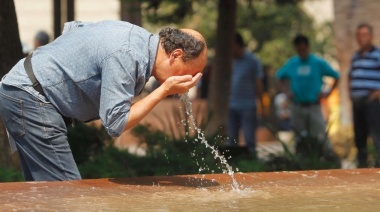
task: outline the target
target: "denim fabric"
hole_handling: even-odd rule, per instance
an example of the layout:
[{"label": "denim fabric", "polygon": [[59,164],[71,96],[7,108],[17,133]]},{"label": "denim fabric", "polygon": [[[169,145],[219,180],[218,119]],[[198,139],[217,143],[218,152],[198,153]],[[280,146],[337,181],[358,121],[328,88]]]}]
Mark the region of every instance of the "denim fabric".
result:
[{"label": "denim fabric", "polygon": [[4,85],[0,83],[0,114],[4,124],[16,145],[24,175],[26,181],[61,180],[66,180],[81,179],[81,177],[74,160],[67,139],[67,130],[63,118],[52,104],[43,102],[32,95],[16,87]]},{"label": "denim fabric", "polygon": [[46,103],[51,103],[62,115],[82,121],[86,121],[100,118],[105,128],[111,136],[119,136],[123,131],[127,122],[132,98],[140,93],[151,74],[158,46],[159,39],[158,35],[154,35],[139,27],[126,22],[116,21],[104,21],[96,23],[87,23],[73,22],[71,27],[65,33],[49,44],[38,48],[33,54],[31,61],[35,76],[41,85],[46,95],[45,100],[31,88],[31,83],[26,74],[22,60],[3,78],[2,83],[23,89]]},{"label": "denim fabric", "polygon": [[239,137],[239,130],[243,128],[244,139],[247,147],[253,152],[255,151],[256,147],[256,135],[255,135],[257,127],[257,116],[256,107],[249,108],[230,108],[228,116],[228,146],[237,146],[238,141]]}]

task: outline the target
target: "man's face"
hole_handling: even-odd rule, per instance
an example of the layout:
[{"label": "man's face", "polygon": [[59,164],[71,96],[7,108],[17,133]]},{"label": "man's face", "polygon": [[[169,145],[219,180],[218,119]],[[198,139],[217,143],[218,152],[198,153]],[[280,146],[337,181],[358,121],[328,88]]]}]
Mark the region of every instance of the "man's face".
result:
[{"label": "man's face", "polygon": [[356,38],[359,45],[361,49],[369,47],[373,44],[372,43],[373,36],[369,29],[366,27],[362,27],[357,30]]},{"label": "man's face", "polygon": [[[159,73],[162,73],[155,78],[161,83],[163,83],[168,78],[172,76],[176,76],[189,75],[195,76],[197,73],[202,72],[206,63],[207,59],[207,50],[203,53],[197,58],[185,62],[180,55],[181,55],[181,53],[177,53],[177,50],[174,50],[172,54],[171,52],[164,61],[164,62],[160,64],[160,70],[166,70]],[[183,52],[180,50],[178,50],[179,52]]]},{"label": "man's face", "polygon": [[308,45],[304,43],[299,43],[301,44],[297,44],[294,48],[295,48],[295,50],[299,56],[303,59],[307,58],[309,54],[309,47]]},{"label": "man's face", "polygon": [[203,68],[201,68],[196,60],[192,60],[184,62],[181,58],[179,61],[178,61],[170,67],[172,74],[172,76],[176,76],[189,75],[195,76],[195,75],[203,70]]}]

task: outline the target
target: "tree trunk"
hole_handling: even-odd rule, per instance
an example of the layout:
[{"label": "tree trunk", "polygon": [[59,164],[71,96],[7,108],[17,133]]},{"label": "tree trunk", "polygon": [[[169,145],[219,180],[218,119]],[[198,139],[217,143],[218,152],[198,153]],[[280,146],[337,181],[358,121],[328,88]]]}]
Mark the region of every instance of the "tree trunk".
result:
[{"label": "tree trunk", "polygon": [[0,77],[4,76],[23,56],[22,52],[22,48],[19,35],[17,19],[13,0],[4,0],[0,2],[0,47],[1,45],[0,52]]},{"label": "tree trunk", "polygon": [[[0,77],[2,78],[23,56],[22,52],[22,48],[19,35],[17,19],[13,0],[2,0],[0,3]],[[11,155],[8,141],[6,133],[2,123],[0,120],[0,166],[8,167],[12,165]]]},{"label": "tree trunk", "polygon": [[73,21],[75,17],[74,18],[75,10],[75,0],[54,0],[53,3],[53,12],[54,34],[54,38],[55,38],[59,37],[62,33],[63,27],[65,22]]},{"label": "tree trunk", "polygon": [[208,104],[211,115],[209,124],[206,130],[206,135],[212,135],[220,130],[220,127],[225,126],[227,116],[229,99],[231,70],[232,68],[233,48],[236,23],[236,12],[237,4],[236,0],[219,0],[218,7],[218,14],[216,39],[215,56],[214,62],[212,68],[211,78],[210,83],[209,100]]},{"label": "tree trunk", "polygon": [[339,88],[341,113],[340,117],[342,126],[347,126],[351,125],[352,121],[351,102],[349,98],[349,94],[348,75],[350,67],[350,60],[353,54],[358,48],[355,38],[356,30],[357,25],[363,22],[366,22],[370,24],[374,27],[375,35],[375,44],[379,44],[380,40],[379,34],[380,28],[380,5],[378,0],[334,0],[334,14],[335,18],[334,25],[334,30],[335,44],[337,51],[337,57],[340,68],[341,78]]},{"label": "tree trunk", "polygon": [[142,25],[141,10],[141,0],[120,0],[121,5],[120,6],[120,17],[122,21],[127,21],[133,24],[140,26]]}]

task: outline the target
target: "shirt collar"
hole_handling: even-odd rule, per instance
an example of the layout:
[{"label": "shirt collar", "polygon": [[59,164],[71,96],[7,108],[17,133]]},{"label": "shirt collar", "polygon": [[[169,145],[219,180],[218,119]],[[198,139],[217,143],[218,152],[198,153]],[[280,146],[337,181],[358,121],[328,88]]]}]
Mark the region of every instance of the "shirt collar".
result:
[{"label": "shirt collar", "polygon": [[362,56],[360,55],[364,55],[368,53],[371,53],[376,50],[376,47],[373,45],[372,45],[369,51],[365,52],[363,52],[359,49],[357,52],[357,55]]},{"label": "shirt collar", "polygon": [[159,36],[157,35],[152,34],[150,37],[149,42],[149,62],[146,74],[145,77],[147,82],[152,74],[152,72],[156,57],[158,48],[159,40]]},{"label": "shirt collar", "polygon": [[312,53],[309,53],[307,57],[303,59],[304,58],[301,58],[298,54],[297,56],[300,62],[301,61],[306,61],[312,57]]}]

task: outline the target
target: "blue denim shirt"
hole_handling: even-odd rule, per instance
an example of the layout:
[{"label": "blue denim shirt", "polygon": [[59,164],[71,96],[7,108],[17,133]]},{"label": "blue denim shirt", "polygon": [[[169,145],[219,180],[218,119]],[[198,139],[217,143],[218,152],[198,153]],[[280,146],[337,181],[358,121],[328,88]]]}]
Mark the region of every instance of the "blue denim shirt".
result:
[{"label": "blue denim shirt", "polygon": [[3,79],[2,83],[18,87],[30,93],[45,102],[51,102],[62,115],[84,121],[100,118],[108,133],[112,136],[119,136],[125,128],[129,115],[132,98],[140,93],[151,75],[157,51],[159,40],[159,36],[148,32],[144,29],[126,22],[118,21],[103,21],[96,23],[71,22],[65,25],[64,33],[50,44],[40,47],[34,52],[31,60],[34,73],[45,93],[45,97],[34,90],[23,66],[24,59],[20,60]]},{"label": "blue denim shirt", "polygon": [[257,57],[251,53],[246,50],[241,58],[235,58],[233,61],[233,67],[231,75],[231,87],[229,104],[230,108],[241,109],[252,108],[256,108],[256,93],[255,89],[256,79],[263,79],[263,71],[261,63]]}]

